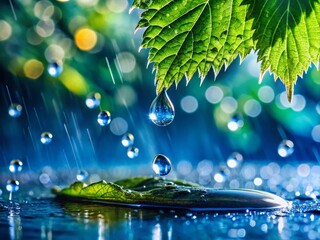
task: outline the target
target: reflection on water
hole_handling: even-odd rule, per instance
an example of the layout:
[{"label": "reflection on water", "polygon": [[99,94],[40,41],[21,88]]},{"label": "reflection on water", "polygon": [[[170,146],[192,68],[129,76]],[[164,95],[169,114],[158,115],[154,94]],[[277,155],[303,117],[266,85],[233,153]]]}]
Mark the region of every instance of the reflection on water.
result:
[{"label": "reflection on water", "polygon": [[188,239],[193,235],[200,239],[255,239],[259,238],[280,239],[319,239],[320,213],[320,200],[310,200],[306,201],[294,200],[292,210],[286,213],[280,212],[255,212],[235,213],[229,212],[219,213],[150,209],[142,209],[117,207],[98,204],[57,202],[53,199],[30,199],[19,204],[0,200],[0,227],[1,239],[102,239]]}]

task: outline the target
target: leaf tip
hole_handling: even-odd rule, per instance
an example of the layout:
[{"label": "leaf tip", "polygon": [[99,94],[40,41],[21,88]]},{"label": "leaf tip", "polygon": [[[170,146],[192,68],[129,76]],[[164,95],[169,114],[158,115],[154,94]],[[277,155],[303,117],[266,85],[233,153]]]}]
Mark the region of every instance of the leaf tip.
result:
[{"label": "leaf tip", "polygon": [[292,101],[293,96],[294,92],[294,84],[290,83],[287,83],[286,86],[287,97],[289,102],[291,103]]}]

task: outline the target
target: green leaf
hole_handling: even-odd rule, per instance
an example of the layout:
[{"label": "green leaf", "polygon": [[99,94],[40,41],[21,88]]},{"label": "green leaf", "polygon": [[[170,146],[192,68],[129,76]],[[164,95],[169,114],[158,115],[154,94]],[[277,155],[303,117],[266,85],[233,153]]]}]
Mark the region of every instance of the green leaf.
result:
[{"label": "green leaf", "polygon": [[198,69],[202,81],[212,66],[217,74],[225,64],[226,68],[239,54],[242,59],[253,49],[258,52],[258,58],[261,62],[262,73],[260,80],[267,70],[274,74],[275,78],[280,78],[286,86],[289,98],[291,98],[297,77],[302,75],[313,61],[316,65],[319,61],[320,47],[320,9],[319,0],[160,0],[134,0],[133,7],[145,9],[136,28],[146,28],[141,46],[145,48],[150,48],[149,62],[153,62],[156,73],[155,80],[158,94],[163,88],[168,88],[174,83],[178,84],[184,75],[188,82]]},{"label": "green leaf", "polygon": [[286,86],[289,99],[291,99],[293,92],[293,88],[298,76],[302,76],[309,66],[311,62],[315,63],[319,63],[320,45],[320,7],[319,0],[246,0],[244,3],[250,4],[250,10],[248,16],[249,19],[254,19],[253,28],[255,31],[253,37],[256,42],[256,49],[259,50],[258,58],[261,62],[261,74],[260,81],[267,70],[273,73],[275,78],[280,78]]},{"label": "green leaf", "polygon": [[177,85],[184,75],[188,82],[198,69],[202,81],[212,66],[217,74],[225,64],[226,68],[239,54],[243,58],[252,50],[254,46],[252,38],[253,33],[251,20],[246,21],[248,6],[240,4],[242,0],[172,0],[158,1],[154,0],[145,5],[145,1],[135,1],[132,6],[147,9],[142,15],[142,18],[138,24],[137,28],[147,27],[143,37],[142,47],[146,48],[150,48],[149,61],[154,62],[154,67],[157,71],[156,76],[157,94],[164,88],[168,88],[175,82]]},{"label": "green leaf", "polygon": [[193,183],[184,182],[178,180],[172,181],[159,178],[154,178],[140,177],[121,180],[113,183],[102,181],[88,185],[88,186],[81,182],[75,182],[67,188],[60,190],[54,189],[58,199],[73,201],[98,202],[113,205],[143,207],[157,207],[174,208],[196,210],[235,210],[258,209],[276,209],[289,207],[288,202],[272,194],[260,191],[240,189],[234,190],[222,190],[205,188]]}]

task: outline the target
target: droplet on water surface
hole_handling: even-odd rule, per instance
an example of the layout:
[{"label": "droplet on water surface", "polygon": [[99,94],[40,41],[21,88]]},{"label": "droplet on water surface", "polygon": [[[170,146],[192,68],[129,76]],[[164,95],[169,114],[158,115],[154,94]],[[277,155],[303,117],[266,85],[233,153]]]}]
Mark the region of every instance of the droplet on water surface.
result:
[{"label": "droplet on water surface", "polygon": [[87,96],[86,101],[86,106],[91,109],[99,107],[100,105],[101,96],[100,93],[96,92],[97,93],[91,93]]},{"label": "droplet on water surface", "polygon": [[105,111],[102,111],[98,114],[97,121],[101,126],[105,126],[109,124],[111,121],[111,115],[109,111],[103,110]]},{"label": "droplet on water surface", "polygon": [[155,173],[161,176],[168,175],[171,170],[171,163],[169,159],[165,155],[159,154],[155,156],[152,163],[152,168]]},{"label": "droplet on water surface", "polygon": [[48,64],[47,70],[50,76],[54,77],[58,77],[61,73],[63,69],[62,65],[56,62],[52,62]]},{"label": "droplet on water surface", "polygon": [[124,147],[129,147],[133,145],[134,141],[134,136],[130,133],[123,135],[121,142]]},{"label": "droplet on water surface", "polygon": [[165,89],[152,101],[149,111],[149,117],[152,122],[158,126],[166,126],[170,124],[174,119],[175,115],[175,112],[174,107]]},{"label": "droplet on water surface", "polygon": [[6,186],[7,191],[11,192],[15,192],[19,190],[19,182],[16,180],[10,179],[12,180],[8,180]]},{"label": "droplet on water surface", "polygon": [[128,148],[127,152],[127,156],[132,159],[136,157],[138,157],[139,153],[139,149],[135,147],[132,147]]},{"label": "droplet on water surface", "polygon": [[53,135],[49,132],[44,132],[41,134],[41,138],[40,139],[43,144],[48,144],[52,142]]},{"label": "droplet on water surface", "polygon": [[89,175],[87,171],[83,170],[80,170],[77,175],[76,178],[78,181],[86,181]]},{"label": "droplet on water surface", "polygon": [[290,140],[282,140],[278,147],[278,154],[282,157],[287,157],[291,155],[294,151],[294,143]]},{"label": "droplet on water surface", "polygon": [[19,172],[22,170],[23,163],[21,163],[23,162],[17,159],[15,159],[11,161],[9,167],[10,172],[14,173]]},{"label": "droplet on water surface", "polygon": [[237,152],[232,153],[230,156],[229,156],[227,160],[227,164],[229,168],[235,168],[239,166],[243,160],[243,156],[239,153]]},{"label": "droplet on water surface", "polygon": [[22,111],[22,106],[19,104],[14,104],[16,103],[12,104],[11,104],[8,109],[8,113],[11,117],[16,118],[20,116]]},{"label": "droplet on water surface", "polygon": [[244,123],[243,122],[242,118],[238,115],[237,114],[235,115],[229,120],[227,125],[230,131],[235,131],[242,127]]}]

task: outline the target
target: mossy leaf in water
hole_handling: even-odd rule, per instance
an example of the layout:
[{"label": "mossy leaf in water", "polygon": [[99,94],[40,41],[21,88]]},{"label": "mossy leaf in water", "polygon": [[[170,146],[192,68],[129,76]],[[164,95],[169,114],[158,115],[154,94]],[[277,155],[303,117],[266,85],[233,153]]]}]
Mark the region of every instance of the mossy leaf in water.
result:
[{"label": "mossy leaf in water", "polygon": [[68,187],[59,191],[54,191],[59,199],[77,201],[98,202],[107,204],[140,207],[154,207],[178,209],[200,210],[204,211],[209,210],[219,211],[217,210],[244,210],[248,209],[255,210],[276,209],[289,207],[288,202],[278,196],[268,193],[260,191],[240,189],[230,190],[220,190],[202,187],[199,185],[177,180],[171,181],[160,178],[154,178],[141,177],[137,178],[131,178],[118,181],[113,183],[102,181],[88,185],[88,186],[81,182],[75,182]]}]

